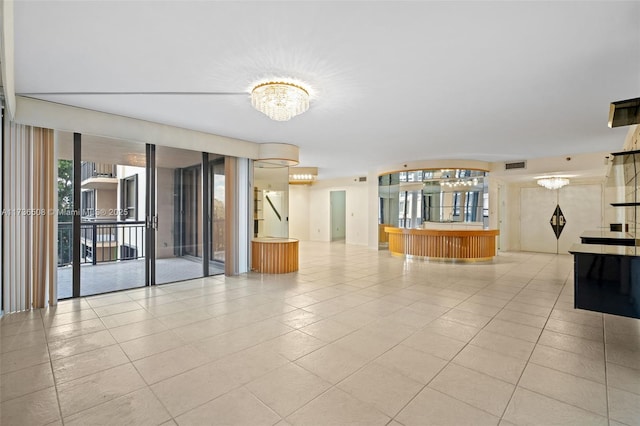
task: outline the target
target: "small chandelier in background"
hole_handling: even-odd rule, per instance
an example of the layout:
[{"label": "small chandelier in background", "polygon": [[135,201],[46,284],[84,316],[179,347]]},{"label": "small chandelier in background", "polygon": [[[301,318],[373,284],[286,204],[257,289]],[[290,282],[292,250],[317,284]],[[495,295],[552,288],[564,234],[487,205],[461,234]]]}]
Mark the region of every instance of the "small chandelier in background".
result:
[{"label": "small chandelier in background", "polygon": [[546,178],[541,178],[537,180],[537,184],[551,190],[559,189],[564,186],[569,184],[569,179],[560,177],[550,177]]},{"label": "small chandelier in background", "polygon": [[309,107],[309,91],[297,84],[285,82],[267,82],[256,85],[251,92],[251,98],[252,106],[273,120],[278,121],[288,121],[293,117],[307,111]]},{"label": "small chandelier in background", "polygon": [[310,184],[314,183],[317,178],[318,172],[318,167],[289,167],[289,184]]},{"label": "small chandelier in background", "polygon": [[474,179],[462,180],[462,179],[446,181],[442,184],[447,186],[450,188],[462,186],[473,186],[478,184],[478,179],[476,178],[472,178]]}]

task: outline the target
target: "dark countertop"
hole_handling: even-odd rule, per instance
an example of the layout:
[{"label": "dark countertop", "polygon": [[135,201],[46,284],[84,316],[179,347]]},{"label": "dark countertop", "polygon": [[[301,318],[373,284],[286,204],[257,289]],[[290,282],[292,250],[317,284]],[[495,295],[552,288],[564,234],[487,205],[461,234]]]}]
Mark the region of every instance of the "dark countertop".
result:
[{"label": "dark countertop", "polygon": [[584,232],[579,236],[582,238],[599,238],[616,239],[620,239],[631,240],[636,238],[633,234],[626,232],[613,232],[606,230],[589,230]]},{"label": "dark countertop", "polygon": [[640,257],[640,247],[634,246],[609,245],[591,244],[573,244],[569,250],[569,253],[574,254],[587,254],[623,256],[627,256]]}]

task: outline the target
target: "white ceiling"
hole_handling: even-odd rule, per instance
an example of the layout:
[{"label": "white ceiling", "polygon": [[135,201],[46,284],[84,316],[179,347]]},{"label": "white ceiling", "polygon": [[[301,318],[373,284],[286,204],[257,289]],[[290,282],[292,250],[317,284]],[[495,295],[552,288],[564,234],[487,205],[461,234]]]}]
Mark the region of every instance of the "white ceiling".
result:
[{"label": "white ceiling", "polygon": [[[258,142],[283,142],[299,145],[301,166],[318,166],[320,177],[360,175],[377,167],[421,159],[471,159],[489,161],[517,160],[570,154],[621,150],[627,128],[607,129],[609,102],[640,96],[640,1],[483,2],[377,1],[224,2],[220,1],[52,1],[15,2],[15,81],[17,93],[86,92],[222,92],[231,94],[187,95],[32,95],[38,98]],[[287,122],[274,122],[251,107],[248,92],[253,81],[285,76],[306,82],[314,92],[310,111]]]}]

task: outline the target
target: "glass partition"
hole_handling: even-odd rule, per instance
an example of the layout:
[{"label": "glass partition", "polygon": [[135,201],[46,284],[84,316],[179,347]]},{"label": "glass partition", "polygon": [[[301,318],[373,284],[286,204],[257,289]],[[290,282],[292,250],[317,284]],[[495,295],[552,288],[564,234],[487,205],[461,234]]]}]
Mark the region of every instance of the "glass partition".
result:
[{"label": "glass partition", "polygon": [[210,182],[209,186],[211,207],[210,212],[211,221],[209,229],[210,233],[210,263],[209,272],[213,275],[214,269],[220,273],[224,273],[225,249],[225,162],[224,157],[210,161],[210,166],[209,176]]},{"label": "glass partition", "polygon": [[157,225],[155,253],[156,257],[156,283],[158,284],[203,277],[203,243],[202,154],[199,152],[169,147],[159,146],[156,149]]},{"label": "glass partition", "polygon": [[58,299],[72,297],[73,293],[73,210],[74,201],[73,198],[74,193],[73,170],[73,147],[71,141],[66,141],[68,143],[59,145],[57,188],[58,192],[57,219],[58,232],[57,247],[58,260],[57,269]]},{"label": "glass partition", "polygon": [[104,139],[86,136],[82,140],[81,159],[81,182],[80,271],[80,296],[99,294],[112,291],[145,286],[145,259],[148,255],[148,248],[145,243],[146,225],[145,218],[147,214],[145,207],[145,200],[147,196],[146,173],[147,161],[144,143],[110,139],[106,144]]},{"label": "glass partition", "polygon": [[488,188],[485,171],[462,169],[427,169],[391,173],[379,176],[379,225],[408,228],[428,227],[444,223],[457,223],[484,228],[488,227]]},{"label": "glass partition", "polygon": [[288,214],[289,208],[288,203],[289,167],[273,167],[273,165],[262,163],[257,160],[254,164],[254,237],[271,237],[288,238],[289,233],[288,226]]}]

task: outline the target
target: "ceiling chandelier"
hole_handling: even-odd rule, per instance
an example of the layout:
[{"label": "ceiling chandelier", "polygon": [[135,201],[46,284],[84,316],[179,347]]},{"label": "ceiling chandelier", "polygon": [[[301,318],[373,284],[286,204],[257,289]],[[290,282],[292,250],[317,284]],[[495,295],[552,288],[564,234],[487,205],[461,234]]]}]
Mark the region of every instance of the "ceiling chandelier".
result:
[{"label": "ceiling chandelier", "polygon": [[318,167],[289,167],[289,184],[311,184],[317,179],[318,171]]},{"label": "ceiling chandelier", "polygon": [[546,178],[541,178],[537,180],[537,184],[551,190],[562,188],[564,186],[569,184],[569,179],[560,177],[550,177]]},{"label": "ceiling chandelier", "polygon": [[293,117],[307,111],[309,107],[309,92],[304,88],[296,84],[285,82],[267,82],[256,85],[251,92],[251,98],[252,106],[273,120],[278,121],[288,121]]},{"label": "ceiling chandelier", "polygon": [[472,179],[465,180],[461,179],[445,181],[443,185],[447,186],[450,188],[462,186],[473,186],[478,184],[478,178],[474,178]]}]

